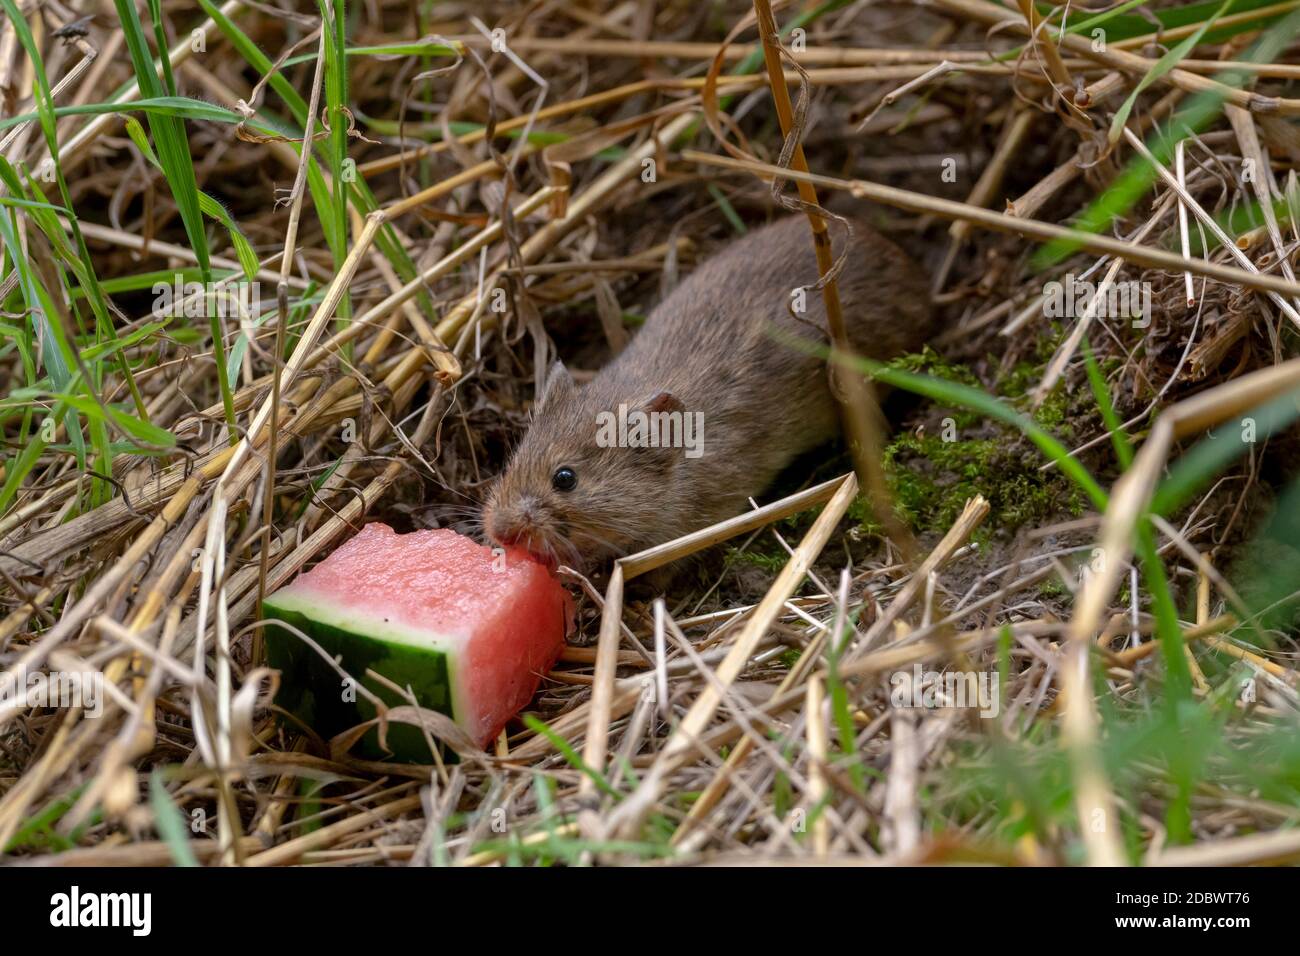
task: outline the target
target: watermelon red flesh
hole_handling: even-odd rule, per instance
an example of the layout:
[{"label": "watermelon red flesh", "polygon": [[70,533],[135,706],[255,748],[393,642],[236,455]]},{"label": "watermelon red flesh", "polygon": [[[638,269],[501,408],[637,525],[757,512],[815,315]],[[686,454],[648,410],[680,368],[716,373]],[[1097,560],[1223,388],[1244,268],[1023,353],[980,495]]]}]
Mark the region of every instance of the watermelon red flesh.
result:
[{"label": "watermelon red flesh", "polygon": [[[264,617],[282,619],[311,635],[330,655],[342,654],[342,668],[392,704],[405,702],[363,677],[368,666],[403,688],[410,684],[422,706],[448,713],[480,746],[486,746],[530,699],[562,649],[572,610],[565,591],[547,569],[521,551],[498,554],[450,530],[421,531],[400,535],[383,523],[372,523],[317,565],[265,600]],[[337,706],[342,694],[340,679],[303,656],[320,657],[282,628],[267,630],[271,663],[284,671],[289,694],[318,701],[322,707],[293,707],[308,723],[321,719],[334,726],[315,728],[323,734],[335,734],[350,717]],[[374,713],[357,694],[357,722]],[[294,682],[320,684],[306,692]]]}]

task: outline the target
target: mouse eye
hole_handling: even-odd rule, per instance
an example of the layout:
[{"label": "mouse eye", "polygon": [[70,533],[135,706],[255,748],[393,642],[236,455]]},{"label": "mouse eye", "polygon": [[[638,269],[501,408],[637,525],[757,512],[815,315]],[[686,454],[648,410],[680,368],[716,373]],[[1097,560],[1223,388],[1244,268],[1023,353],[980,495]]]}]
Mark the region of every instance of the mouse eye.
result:
[{"label": "mouse eye", "polygon": [[555,490],[565,492],[572,490],[576,486],[577,480],[577,476],[573,469],[568,466],[562,466],[554,472],[552,479],[552,485]]}]

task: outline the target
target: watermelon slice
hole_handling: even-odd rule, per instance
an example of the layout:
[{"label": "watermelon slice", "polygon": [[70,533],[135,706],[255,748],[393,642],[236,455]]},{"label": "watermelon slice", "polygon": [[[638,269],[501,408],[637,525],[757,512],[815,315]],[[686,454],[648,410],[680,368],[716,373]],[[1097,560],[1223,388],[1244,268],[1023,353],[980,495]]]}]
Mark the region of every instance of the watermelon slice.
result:
[{"label": "watermelon slice", "polygon": [[[409,685],[422,706],[447,714],[481,746],[486,746],[530,699],[562,650],[573,609],[566,592],[546,568],[521,551],[495,552],[446,529],[399,534],[383,523],[371,523],[316,566],[264,600],[263,618],[281,620],[307,633],[353,677],[391,706],[410,702],[364,674],[368,667],[404,689]],[[310,647],[286,629],[272,626],[265,629],[269,664],[283,672],[279,703],[325,737],[375,717],[375,708]],[[398,758],[426,762],[432,757],[419,727],[394,723],[388,726],[387,743]],[[375,730],[362,743],[363,750],[381,757]]]}]

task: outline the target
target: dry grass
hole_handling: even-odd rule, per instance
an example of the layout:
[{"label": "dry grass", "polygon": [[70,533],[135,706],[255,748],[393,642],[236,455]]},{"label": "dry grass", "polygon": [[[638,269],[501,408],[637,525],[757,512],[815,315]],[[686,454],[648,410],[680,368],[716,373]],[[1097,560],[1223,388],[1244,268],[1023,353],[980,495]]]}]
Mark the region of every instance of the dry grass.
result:
[{"label": "dry grass", "polygon": [[[349,59],[346,103],[332,91],[319,15],[230,1],[220,8],[282,71],[315,120],[316,183],[293,140],[258,128],[293,111],[227,29],[189,1],[164,7],[175,37],[204,36],[172,47],[178,91],[242,114],[250,122],[185,121],[196,183],[225,205],[255,251],[264,296],[257,322],[227,320],[217,354],[202,318],[151,328],[151,273],[204,267],[167,177],[147,163],[116,113],[58,119],[58,164],[99,282],[107,285],[120,353],[91,350],[84,424],[112,432],[82,457],[14,329],[36,321],[22,296],[37,281],[54,293],[56,317],[84,348],[96,342],[87,284],[27,208],[6,206],[24,246],[5,257],[0,342],[7,499],[0,513],[0,664],[9,674],[96,671],[111,689],[99,716],[0,699],[0,850],[9,861],[98,865],[742,861],[1238,864],[1300,860],[1294,542],[1269,532],[1269,505],[1297,473],[1290,418],[1238,460],[1215,460],[1176,495],[1169,483],[1199,437],[1296,394],[1295,163],[1299,162],[1292,46],[1250,62],[1260,25],[1233,13],[1140,95],[1124,129],[1108,140],[1111,117],[1159,58],[1197,25],[1095,44],[1055,34],[1028,2],[832,3],[805,11],[806,48],[785,56],[754,41],[802,15],[794,6],[618,3],[438,6],[431,17],[383,0],[348,9],[348,45],[375,48],[435,37],[455,55],[363,51]],[[490,753],[432,767],[367,761],[278,713],[257,627],[257,602],[370,520],[470,530],[553,350],[593,371],[691,262],[770,213],[778,168],[789,209],[844,191],[877,204],[879,223],[927,265],[948,322],[929,405],[895,401],[897,434],[926,435],[955,415],[972,450],[1000,444],[1005,458],[955,468],[872,432],[869,394],[854,392],[843,420],[865,454],[806,461],[753,513],[618,563],[595,582],[568,576],[580,598],[579,631],[530,711]],[[51,2],[26,12],[57,106],[104,102],[134,76],[111,5],[69,39],[70,10]],[[1095,282],[1146,282],[1155,319],[1140,329],[1089,308],[1062,326],[1043,317],[1044,282],[1085,271]],[[1129,209],[1118,204],[1122,171],[1164,120],[1207,91],[1226,102]],[[962,707],[893,707],[915,668],[998,677],[997,716]],[[0,116],[33,112],[34,68],[10,21],[0,24]],[[1058,455],[982,405],[965,414],[943,376],[953,369],[1061,439]],[[938,474],[930,499],[970,484],[970,498],[908,528],[909,474]],[[0,154],[34,172],[49,150],[34,120],[0,132]],[[704,558],[658,601],[638,600],[637,577],[697,551]],[[1010,457],[1044,504],[1019,524],[1007,515]],[[209,222],[212,269],[240,269],[227,232]],[[1096,235],[1068,230],[1097,201],[1118,215]],[[233,372],[227,417],[217,366],[234,353]],[[1076,243],[1049,265],[1037,249],[1065,238]],[[834,251],[811,215],[823,273]],[[1241,64],[1244,86],[1220,80],[1223,63]],[[24,460],[45,419],[58,431]]]}]

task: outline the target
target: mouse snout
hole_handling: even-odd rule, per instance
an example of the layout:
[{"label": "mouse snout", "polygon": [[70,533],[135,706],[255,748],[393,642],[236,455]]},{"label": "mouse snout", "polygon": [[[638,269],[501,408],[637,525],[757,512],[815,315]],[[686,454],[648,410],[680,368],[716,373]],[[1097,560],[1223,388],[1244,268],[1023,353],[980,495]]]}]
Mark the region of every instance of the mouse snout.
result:
[{"label": "mouse snout", "polygon": [[488,505],[485,516],[485,528],[489,537],[496,543],[504,546],[527,545],[538,529],[541,514],[538,500],[533,497],[525,496],[512,503],[495,502]]}]

